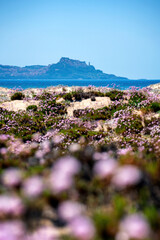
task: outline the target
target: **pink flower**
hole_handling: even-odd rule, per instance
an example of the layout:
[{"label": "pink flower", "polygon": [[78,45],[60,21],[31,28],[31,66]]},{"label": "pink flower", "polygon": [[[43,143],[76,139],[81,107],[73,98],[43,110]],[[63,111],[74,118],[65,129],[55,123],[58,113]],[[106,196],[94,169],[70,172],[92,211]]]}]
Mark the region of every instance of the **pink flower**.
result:
[{"label": "pink flower", "polygon": [[42,193],[44,189],[44,185],[42,180],[41,177],[37,176],[34,176],[30,178],[25,180],[24,182],[23,189],[24,194],[28,197],[37,197]]},{"label": "pink flower", "polygon": [[115,171],[116,170],[118,165],[116,161],[113,159],[109,159],[107,160],[101,160],[97,162],[96,163],[94,167],[94,171],[95,175],[101,178],[103,178],[113,175]]},{"label": "pink flower", "polygon": [[124,155],[132,151],[132,149],[130,148],[126,148],[122,149],[119,149],[118,152],[120,155]]},{"label": "pink flower", "polygon": [[93,238],[95,233],[95,229],[93,224],[91,220],[88,218],[84,216],[79,216],[75,218],[74,217],[73,221],[70,222],[69,227],[73,236],[78,239],[81,240],[89,240]]},{"label": "pink flower", "polygon": [[0,141],[3,141],[1,142],[8,140],[9,136],[10,135],[1,134],[0,137]]},{"label": "pink flower", "polygon": [[5,155],[7,152],[7,148],[4,147],[0,149],[0,154]]},{"label": "pink flower", "polygon": [[58,160],[55,164],[53,169],[55,170],[53,171],[60,171],[64,173],[65,174],[73,175],[77,174],[80,170],[80,164],[76,158],[68,156],[64,157],[63,157],[59,159]]},{"label": "pink flower", "polygon": [[70,152],[75,152],[80,150],[81,148],[79,144],[75,143],[73,145],[72,143],[69,147]]},{"label": "pink flower", "polygon": [[4,222],[1,222],[0,225],[0,240],[23,240],[25,235],[25,230],[23,225],[22,222],[18,221],[8,221]]},{"label": "pink flower", "polygon": [[73,183],[73,179],[72,175],[64,174],[63,172],[57,171],[57,172],[55,171],[51,173],[49,181],[50,186],[54,193],[60,193],[60,192],[68,190],[71,186],[72,188]]},{"label": "pink flower", "polygon": [[129,165],[124,165],[126,166],[119,167],[116,171],[112,179],[112,183],[119,189],[124,189],[124,188],[129,186],[136,185],[140,181],[142,176],[141,172],[137,167]]},{"label": "pink flower", "polygon": [[52,138],[53,140],[53,142],[57,145],[61,143],[62,141],[62,137],[60,135],[56,135]]},{"label": "pink flower", "polygon": [[45,240],[58,240],[59,238],[58,239],[59,234],[57,230],[53,227],[47,226],[43,227],[42,227],[38,229],[32,234],[25,239],[28,240],[42,240],[40,239]]},{"label": "pink flower", "polygon": [[20,198],[16,196],[6,195],[1,195],[0,198],[0,215],[4,215],[19,216],[23,213],[24,209],[24,206]]},{"label": "pink flower", "polygon": [[93,156],[94,160],[98,161],[99,160],[107,160],[111,158],[109,154],[106,152],[101,153],[97,152],[95,152]]},{"label": "pink flower", "polygon": [[44,152],[46,153],[50,152],[51,148],[50,149],[51,145],[50,147],[50,141],[49,140],[45,140],[45,141],[41,143],[41,146]]},{"label": "pink flower", "polygon": [[41,136],[41,135],[38,131],[38,133],[33,134],[32,138],[34,141],[38,141]]},{"label": "pink flower", "polygon": [[68,156],[67,156],[59,159],[55,164],[51,173],[50,178],[50,184],[52,189],[55,193],[59,193],[68,189],[73,185],[73,179],[74,175],[78,173],[80,170],[80,164],[76,158]]},{"label": "pink flower", "polygon": [[150,234],[150,227],[146,219],[140,214],[132,214],[132,215],[125,217],[120,224],[120,231],[117,235],[116,240],[121,240],[125,239],[125,238],[122,238],[122,236],[126,236],[126,239],[142,239],[148,239]]},{"label": "pink flower", "polygon": [[80,215],[81,215],[82,211],[84,211],[84,207],[80,204],[76,202],[70,201],[66,201],[62,203],[61,204],[58,209],[58,214],[59,212],[60,217],[66,221],[70,221],[74,218]]},{"label": "pink flower", "polygon": [[36,157],[41,159],[42,158],[44,157],[45,153],[43,150],[39,150],[37,151],[36,151],[35,155]]},{"label": "pink flower", "polygon": [[9,168],[11,169],[8,169],[3,173],[2,178],[3,183],[7,186],[15,186],[19,184],[21,182],[22,178],[22,173],[19,169],[13,168]]}]

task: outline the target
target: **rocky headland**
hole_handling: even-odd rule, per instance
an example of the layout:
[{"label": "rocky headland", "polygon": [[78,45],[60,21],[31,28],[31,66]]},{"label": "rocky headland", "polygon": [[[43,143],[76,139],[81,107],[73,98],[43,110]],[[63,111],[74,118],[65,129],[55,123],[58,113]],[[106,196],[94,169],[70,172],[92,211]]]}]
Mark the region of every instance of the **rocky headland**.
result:
[{"label": "rocky headland", "polygon": [[118,77],[112,74],[108,74],[104,73],[100,70],[95,69],[95,67],[83,61],[75,60],[63,57],[62,57],[58,63],[47,65],[49,66],[37,65],[27,66],[23,67],[4,65],[0,65],[0,79],[113,79],[117,79],[121,80],[122,79],[127,79],[124,77]]}]

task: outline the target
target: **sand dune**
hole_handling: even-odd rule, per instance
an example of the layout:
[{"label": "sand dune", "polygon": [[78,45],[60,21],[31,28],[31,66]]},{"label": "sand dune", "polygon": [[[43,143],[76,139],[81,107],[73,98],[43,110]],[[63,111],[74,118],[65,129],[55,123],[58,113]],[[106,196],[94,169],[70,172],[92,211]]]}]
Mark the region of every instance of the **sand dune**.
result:
[{"label": "sand dune", "polygon": [[73,111],[79,109],[91,108],[96,109],[102,108],[106,106],[110,106],[108,105],[112,102],[111,101],[109,97],[96,97],[96,101],[91,101],[91,99],[86,99],[79,102],[75,102],[71,103],[71,104],[68,108],[67,110],[68,116],[73,116]]},{"label": "sand dune", "polygon": [[0,108],[1,107],[10,111],[13,111],[26,110],[26,108],[30,105],[37,105],[37,106],[39,105],[39,101],[33,100],[27,100],[29,101],[23,100],[13,100],[15,101],[11,101],[5,102],[0,104]]}]

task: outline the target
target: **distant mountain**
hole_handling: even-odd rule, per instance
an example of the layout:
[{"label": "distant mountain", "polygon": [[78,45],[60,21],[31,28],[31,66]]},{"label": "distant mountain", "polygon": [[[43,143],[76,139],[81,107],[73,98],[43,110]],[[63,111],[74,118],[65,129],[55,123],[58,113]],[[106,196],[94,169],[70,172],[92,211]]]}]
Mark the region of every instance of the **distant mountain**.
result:
[{"label": "distant mountain", "polygon": [[96,70],[95,67],[89,64],[87,65],[85,61],[74,60],[67,58],[62,57],[58,63],[49,65],[47,66],[40,65],[36,65],[21,67],[4,65],[0,65],[0,79],[116,79],[114,80],[127,79],[122,77],[118,77],[112,74],[108,74],[104,73],[100,70]]}]

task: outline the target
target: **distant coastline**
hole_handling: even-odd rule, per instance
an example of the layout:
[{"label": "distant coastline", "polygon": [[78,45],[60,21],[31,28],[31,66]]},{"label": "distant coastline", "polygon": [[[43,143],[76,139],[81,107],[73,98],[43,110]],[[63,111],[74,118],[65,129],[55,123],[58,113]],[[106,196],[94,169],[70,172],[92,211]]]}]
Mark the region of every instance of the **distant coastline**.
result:
[{"label": "distant coastline", "polygon": [[22,67],[5,65],[0,65],[0,79],[75,79],[79,80],[88,79],[115,79],[119,80],[128,79],[124,77],[115,76],[114,74],[109,74],[103,73],[103,71],[95,69],[95,67],[89,64],[86,64],[86,62],[62,57],[59,62],[55,64],[51,64],[47,66],[41,65],[35,65]]},{"label": "distant coastline", "polygon": [[160,83],[160,80],[154,80],[142,79],[132,80],[124,77],[120,77],[113,74],[107,74],[100,70],[95,69],[95,67],[90,64],[86,64],[86,62],[62,57],[58,63],[47,65],[49,66],[40,65],[36,65],[21,67],[5,65],[0,65],[0,87],[11,88],[9,89],[18,88],[26,89],[29,88],[46,88],[52,86],[56,86],[60,85],[67,86],[84,86],[93,85],[97,87],[108,87],[112,88],[114,87],[118,88],[122,90],[128,89],[129,87],[134,86],[140,88],[146,87],[150,85]]}]

